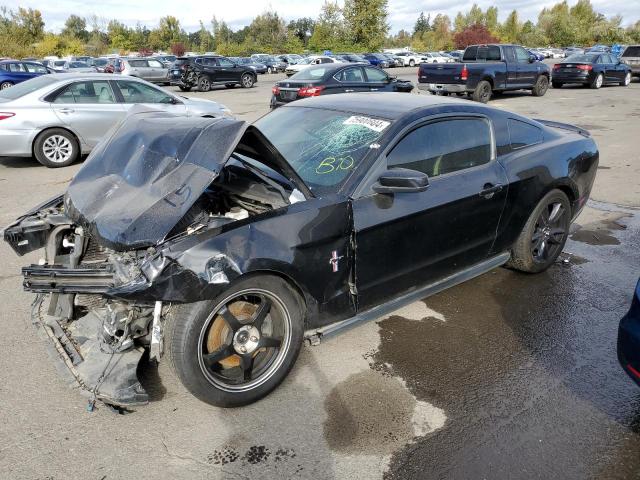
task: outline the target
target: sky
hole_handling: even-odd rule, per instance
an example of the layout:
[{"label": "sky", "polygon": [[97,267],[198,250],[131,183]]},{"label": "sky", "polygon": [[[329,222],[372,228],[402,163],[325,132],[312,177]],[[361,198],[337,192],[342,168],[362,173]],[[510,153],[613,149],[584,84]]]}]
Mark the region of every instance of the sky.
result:
[{"label": "sky", "polygon": [[[208,28],[213,15],[225,21],[234,30],[249,24],[254,16],[272,8],[287,20],[303,17],[317,17],[324,0],[248,0],[236,1],[220,0],[202,1],[158,0],[103,0],[95,3],[79,0],[1,0],[0,4],[16,10],[19,6],[39,9],[42,13],[47,30],[59,32],[68,16],[74,14],[86,17],[95,14],[106,19],[117,19],[128,25],[133,26],[138,22],[149,27],[157,26],[160,17],[170,15],[177,17],[186,31],[196,31],[199,27],[199,20],[203,20]],[[458,11],[467,11],[474,1],[460,0],[389,0],[389,20],[392,34],[404,28],[411,31],[419,12],[431,13],[432,18],[438,13],[448,14],[452,20]],[[504,20],[511,10],[516,9],[521,20],[536,20],[539,12],[544,6],[552,6],[556,1],[541,0],[536,2],[529,0],[481,0],[476,2],[483,10],[495,4],[498,8],[500,21]],[[596,11],[608,17],[618,14],[623,15],[623,25],[631,25],[640,19],[640,0],[590,0]],[[578,0],[569,0],[571,6]]]}]

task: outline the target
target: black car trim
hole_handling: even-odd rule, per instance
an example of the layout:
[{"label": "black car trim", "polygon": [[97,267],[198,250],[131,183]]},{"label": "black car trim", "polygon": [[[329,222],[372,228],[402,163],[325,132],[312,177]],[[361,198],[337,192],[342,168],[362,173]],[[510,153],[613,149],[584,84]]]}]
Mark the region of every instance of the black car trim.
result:
[{"label": "black car trim", "polygon": [[478,276],[504,264],[510,259],[510,252],[504,252],[468,268],[437,281],[412,291],[381,305],[371,308],[348,319],[316,329],[307,330],[303,337],[313,345],[318,345],[324,339],[337,335],[366,322],[380,318],[416,301],[433,295]]}]

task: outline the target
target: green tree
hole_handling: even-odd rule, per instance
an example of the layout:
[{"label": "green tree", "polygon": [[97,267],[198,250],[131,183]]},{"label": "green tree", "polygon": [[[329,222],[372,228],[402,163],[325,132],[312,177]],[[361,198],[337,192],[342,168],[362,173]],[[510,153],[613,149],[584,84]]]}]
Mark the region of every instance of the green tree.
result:
[{"label": "green tree", "polygon": [[471,8],[467,15],[467,25],[471,26],[474,25],[485,25],[485,17],[481,9],[478,5],[474,3]]},{"label": "green tree", "polygon": [[79,16],[75,15],[70,15],[65,22],[65,25],[61,32],[61,35],[69,37],[78,39],[84,42],[88,41],[89,37],[89,33],[86,28],[87,24],[85,19]]},{"label": "green tree", "polygon": [[413,35],[417,35],[419,36],[430,30],[431,26],[430,25],[430,13],[426,18],[423,11],[421,12],[414,26]]},{"label": "green tree", "polygon": [[485,25],[491,34],[495,36],[499,33],[498,8],[495,6],[487,8],[485,15]]},{"label": "green tree", "polygon": [[260,46],[261,50],[272,53],[281,50],[284,44],[287,40],[287,31],[285,21],[276,12],[268,11],[255,17],[249,26],[249,37],[252,42]]},{"label": "green tree", "polygon": [[352,44],[361,46],[368,50],[377,50],[381,48],[389,30],[389,26],[387,22],[388,13],[387,8],[388,4],[387,0],[345,0],[343,13],[346,27]]},{"label": "green tree", "polygon": [[321,51],[326,49],[337,50],[344,46],[346,34],[342,11],[337,2],[325,1],[322,7],[312,35],[309,41],[309,48],[315,51]]},{"label": "green tree", "polygon": [[462,13],[463,12],[458,12],[454,20],[454,32],[459,33],[465,30],[466,30],[469,25],[467,21],[467,16]]},{"label": "green tree", "polygon": [[517,43],[520,35],[521,29],[522,28],[518,17],[517,11],[513,10],[509,15],[502,26],[501,33],[501,37],[502,41],[509,43]]},{"label": "green tree", "polygon": [[303,45],[307,45],[309,40],[313,33],[315,25],[315,21],[311,18],[305,17],[290,21],[287,27],[288,31],[293,34],[301,41]]}]

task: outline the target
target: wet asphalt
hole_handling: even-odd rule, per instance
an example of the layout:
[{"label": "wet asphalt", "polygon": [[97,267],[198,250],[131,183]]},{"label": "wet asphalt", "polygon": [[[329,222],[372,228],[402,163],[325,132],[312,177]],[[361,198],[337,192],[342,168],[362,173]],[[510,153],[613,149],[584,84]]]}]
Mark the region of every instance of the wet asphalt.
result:
[{"label": "wet asphalt", "polygon": [[[600,170],[589,205],[578,219],[560,261],[540,275],[527,275],[501,268],[312,347],[305,346],[293,371],[278,389],[262,401],[242,409],[217,409],[199,402],[182,387],[167,364],[140,366],[141,380],[152,396],[149,405],[123,416],[101,406],[89,414],[85,399],[62,381],[29,321],[30,295],[21,291],[20,266],[37,261],[37,254],[19,258],[0,242],[0,479],[58,480],[77,479],[368,479],[640,479],[640,390],[619,367],[615,352],[618,321],[627,311],[640,270],[640,160],[633,133],[640,130],[638,103],[640,84],[637,80],[627,89],[612,87],[596,91],[565,87],[536,100],[526,94],[507,94],[490,104],[519,113],[589,126],[601,149]],[[0,227],[26,210],[63,189],[81,165],[56,170],[43,169],[32,159],[0,158]],[[199,95],[227,104],[242,119],[253,120],[267,112],[271,84],[280,77],[275,75],[250,90],[217,90]],[[415,81],[415,69],[398,69],[399,76]]]},{"label": "wet asphalt", "polygon": [[[561,260],[543,274],[525,275],[502,268],[425,300],[428,307],[443,315],[446,321],[440,324],[416,322],[395,315],[380,322],[380,345],[375,357],[376,364],[403,378],[414,397],[446,410],[446,426],[394,453],[385,479],[458,478],[640,478],[640,390],[621,372],[616,356],[617,323],[628,308],[637,277],[640,246],[640,218],[631,210],[623,218],[593,223],[571,235]],[[594,204],[598,208],[610,209],[608,205]]]}]

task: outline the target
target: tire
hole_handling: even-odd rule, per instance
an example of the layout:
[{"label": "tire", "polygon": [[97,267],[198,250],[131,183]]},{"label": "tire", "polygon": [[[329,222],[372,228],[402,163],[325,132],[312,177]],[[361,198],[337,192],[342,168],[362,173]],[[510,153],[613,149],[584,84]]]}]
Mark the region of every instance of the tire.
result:
[{"label": "tire", "polygon": [[482,79],[477,85],[472,95],[473,100],[482,103],[487,103],[490,99],[492,94],[492,90],[491,85],[488,81]]},{"label": "tire", "polygon": [[9,81],[5,81],[5,82],[0,83],[0,90],[3,90],[11,87],[12,85],[13,87],[13,83]]},{"label": "tire", "polygon": [[415,62],[413,59],[409,61],[409,65],[410,67],[414,67],[415,66]]},{"label": "tire", "polygon": [[47,167],[52,168],[56,168],[69,166],[77,160],[80,154],[80,149],[78,141],[71,133],[66,130],[58,128],[53,128],[44,131],[37,136],[33,145],[33,152],[38,162]]},{"label": "tire", "polygon": [[179,88],[181,91],[186,92],[187,92],[191,91],[191,87],[181,86],[180,84]]},{"label": "tire", "polygon": [[270,74],[274,73],[273,72],[272,68],[270,67],[267,68],[267,73]]},{"label": "tire", "polygon": [[542,272],[551,266],[563,249],[568,237],[571,218],[571,209],[569,200],[564,192],[554,189],[543,197],[531,214],[518,238],[512,248],[511,253],[511,258],[506,265],[522,272],[533,273]]},{"label": "tire", "polygon": [[208,77],[204,76],[201,76],[198,80],[197,82],[198,86],[198,90],[201,92],[206,92],[210,91],[211,87],[211,83]]},{"label": "tire", "polygon": [[631,72],[627,72],[624,79],[620,84],[620,86],[628,86],[631,82]]},{"label": "tire", "polygon": [[604,82],[604,78],[602,73],[599,73],[589,85],[591,89],[600,89]]},{"label": "tire", "polygon": [[225,87],[230,89],[235,87],[236,84],[230,83],[229,84],[225,84]]},{"label": "tire", "polygon": [[254,77],[250,74],[246,73],[242,75],[241,79],[241,83],[243,88],[250,88],[254,86],[255,81]]},{"label": "tire", "polygon": [[548,89],[549,85],[549,80],[546,75],[540,75],[531,91],[533,96],[538,97],[544,96]]},{"label": "tire", "polygon": [[[264,397],[276,388],[288,374],[297,359],[303,340],[305,308],[302,299],[288,283],[279,277],[270,275],[254,275],[236,281],[215,300],[176,306],[165,318],[165,337],[166,353],[177,375],[185,387],[195,396],[205,402],[218,407],[237,407],[252,403]],[[262,316],[263,320],[258,324],[259,312],[266,298],[268,311]],[[259,347],[262,341],[271,343],[280,341],[280,346]],[[250,299],[260,299],[256,310]],[[250,348],[249,353],[240,353],[243,348]],[[237,322],[240,317],[245,323]],[[270,327],[270,333],[263,333]],[[246,323],[248,318],[254,320]],[[258,330],[252,330],[257,325]]]},{"label": "tire", "polygon": [[562,88],[563,84],[564,83],[560,82],[552,81],[552,84],[553,88]]}]

